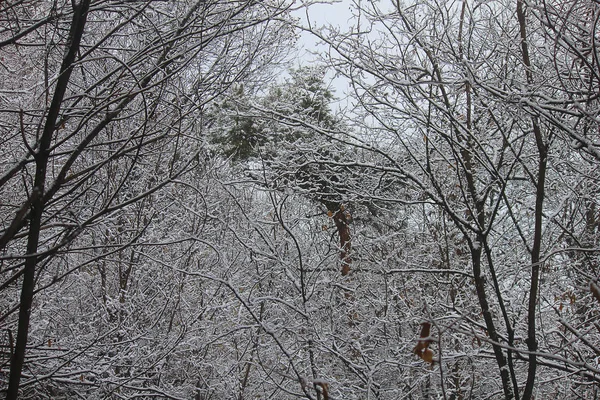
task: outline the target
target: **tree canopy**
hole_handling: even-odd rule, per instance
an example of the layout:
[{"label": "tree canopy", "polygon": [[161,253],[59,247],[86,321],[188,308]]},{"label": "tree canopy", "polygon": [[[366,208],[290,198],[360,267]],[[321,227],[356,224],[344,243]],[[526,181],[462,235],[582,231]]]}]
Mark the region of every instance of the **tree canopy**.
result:
[{"label": "tree canopy", "polygon": [[[593,0],[331,2],[187,0],[177,2],[84,0],[65,2],[7,0],[0,4],[0,389],[7,399],[341,399],[590,399],[598,397],[600,373],[599,190],[600,143],[598,2]],[[313,6],[348,7],[353,16],[342,26],[314,24],[308,17]],[[291,69],[294,47],[303,33],[319,41],[317,61]],[[348,93],[335,93],[331,80],[345,80]]]}]

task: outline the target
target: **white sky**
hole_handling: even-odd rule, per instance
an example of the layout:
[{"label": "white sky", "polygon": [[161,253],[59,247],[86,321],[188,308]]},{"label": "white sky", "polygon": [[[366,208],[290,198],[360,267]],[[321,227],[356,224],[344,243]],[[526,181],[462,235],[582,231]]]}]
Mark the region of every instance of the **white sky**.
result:
[{"label": "white sky", "polygon": [[[338,0],[328,4],[315,4],[306,9],[297,12],[294,16],[300,19],[300,23],[307,27],[309,19],[313,28],[332,25],[343,29],[351,24],[353,17],[352,9],[354,8],[354,0]],[[309,65],[317,58],[313,53],[327,51],[326,47],[322,45],[318,46],[318,40],[309,33],[303,32],[300,37],[298,42],[299,50],[299,57],[296,66]],[[346,80],[331,78],[331,84],[337,98],[343,98],[348,86]]]}]

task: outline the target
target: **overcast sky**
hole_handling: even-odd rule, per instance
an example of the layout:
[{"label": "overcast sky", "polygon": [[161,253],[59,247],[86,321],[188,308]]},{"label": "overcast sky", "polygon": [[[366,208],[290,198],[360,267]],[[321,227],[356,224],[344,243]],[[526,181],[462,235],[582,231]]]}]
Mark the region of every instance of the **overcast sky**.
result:
[{"label": "overcast sky", "polygon": [[[309,19],[313,28],[330,25],[340,27],[343,29],[350,24],[353,16],[352,12],[354,1],[350,0],[339,0],[333,4],[316,4],[309,7],[308,10],[301,10],[295,14],[304,26],[308,26]],[[303,32],[299,40],[299,55],[297,63],[294,67],[309,65],[317,58],[313,53],[328,51],[324,45],[319,46],[316,38],[309,33]],[[334,89],[336,97],[344,97],[344,93],[347,89],[347,81],[330,77],[332,88]]]}]

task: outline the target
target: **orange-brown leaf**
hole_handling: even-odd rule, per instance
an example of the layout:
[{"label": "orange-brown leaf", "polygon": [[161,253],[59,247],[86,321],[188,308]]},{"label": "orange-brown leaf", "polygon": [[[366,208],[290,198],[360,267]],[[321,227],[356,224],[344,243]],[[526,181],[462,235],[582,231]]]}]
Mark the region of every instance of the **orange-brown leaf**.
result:
[{"label": "orange-brown leaf", "polygon": [[423,360],[424,361],[430,364],[433,364],[433,351],[430,349],[428,348],[424,350],[421,357]]}]

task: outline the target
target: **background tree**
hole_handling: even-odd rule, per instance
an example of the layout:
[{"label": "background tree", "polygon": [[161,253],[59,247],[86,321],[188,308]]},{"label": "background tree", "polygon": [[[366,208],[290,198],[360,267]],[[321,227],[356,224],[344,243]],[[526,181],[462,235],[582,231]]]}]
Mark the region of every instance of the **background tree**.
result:
[{"label": "background tree", "polygon": [[244,94],[242,86],[234,93],[232,99],[225,102],[217,112],[222,126],[229,127],[225,135],[217,131],[213,139],[222,153],[236,161],[245,161],[250,175],[268,187],[283,190],[290,189],[322,204],[334,222],[339,238],[343,275],[349,274],[351,261],[350,216],[348,206],[352,199],[347,181],[356,174],[355,154],[348,151],[349,149],[326,135],[321,135],[321,131],[332,132],[343,129],[343,123],[332,113],[331,104],[334,99],[333,93],[325,86],[325,69],[308,67],[290,71],[290,78],[283,83],[270,88],[266,94],[253,101]]}]

